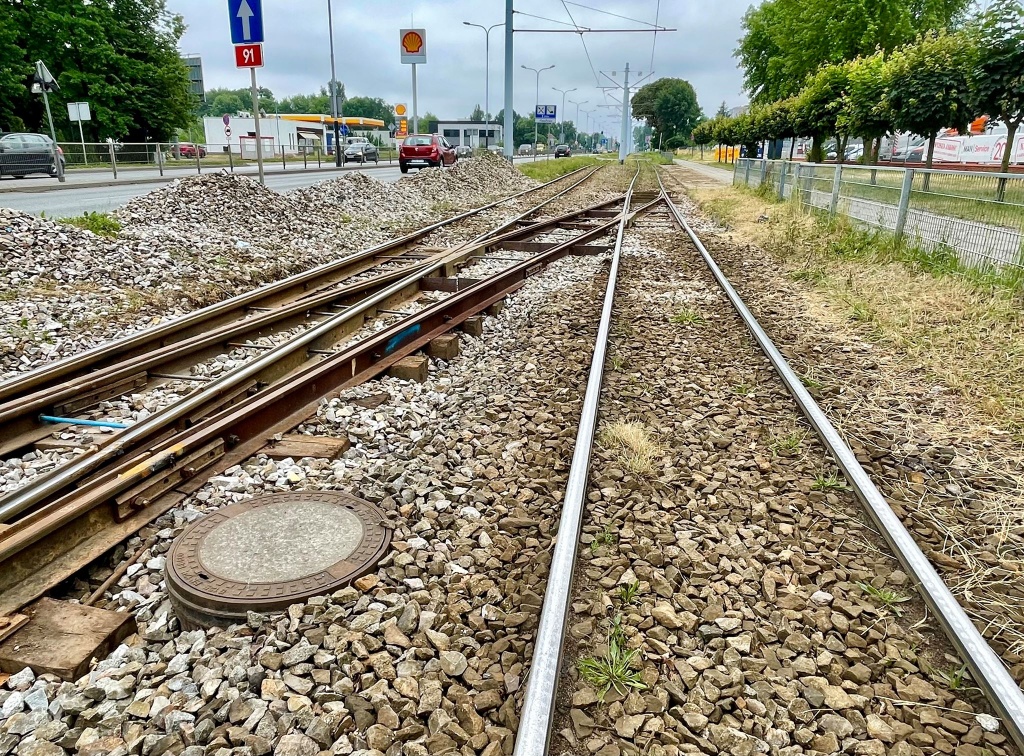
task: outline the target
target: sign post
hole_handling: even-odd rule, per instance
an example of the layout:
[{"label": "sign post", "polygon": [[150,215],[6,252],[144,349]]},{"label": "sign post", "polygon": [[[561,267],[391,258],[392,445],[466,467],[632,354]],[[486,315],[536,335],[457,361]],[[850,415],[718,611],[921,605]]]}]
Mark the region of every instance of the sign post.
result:
[{"label": "sign post", "polygon": [[[260,127],[260,115],[256,68],[263,66],[263,57],[262,44],[264,40],[264,34],[262,10],[262,0],[228,0],[230,26],[232,42],[235,46],[236,68],[250,68],[250,85],[253,104],[254,126],[259,180],[261,185],[265,185],[262,142]],[[229,135],[227,123],[225,135]]]},{"label": "sign post", "polygon": [[88,165],[83,131],[82,121],[86,121],[91,120],[90,108],[88,102],[72,102],[67,104],[69,119],[73,122],[77,121],[80,134],[80,140],[83,151],[83,164]]},{"label": "sign post", "polygon": [[58,181],[64,184],[65,178],[63,166],[58,153],[58,149],[51,111],[48,100],[48,91],[58,91],[59,87],[55,79],[41,59],[35,63],[36,67],[31,92],[36,93],[42,93],[52,140],[52,148],[54,164]]},{"label": "sign post", "polygon": [[425,29],[400,29],[401,59],[402,64],[410,64],[412,68],[412,92],[413,96],[412,111],[413,133],[419,133],[418,109],[417,74],[417,64],[426,64],[426,36]]}]

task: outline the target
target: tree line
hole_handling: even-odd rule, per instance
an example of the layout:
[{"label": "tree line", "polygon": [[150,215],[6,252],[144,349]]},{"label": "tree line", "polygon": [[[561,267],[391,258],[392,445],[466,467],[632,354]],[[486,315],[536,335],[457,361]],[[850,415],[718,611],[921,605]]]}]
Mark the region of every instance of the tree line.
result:
[{"label": "tree line", "polygon": [[[745,66],[746,86],[754,96],[750,111],[734,118],[718,116],[695,127],[693,137],[696,144],[743,144],[753,151],[761,141],[805,136],[814,138],[809,160],[820,163],[824,138],[836,138],[838,159],[842,160],[848,138],[860,137],[865,145],[865,163],[876,164],[883,136],[906,131],[928,137],[927,166],[932,166],[937,131],[950,127],[964,133],[973,118],[984,114],[1007,125],[1007,146],[1002,157],[1002,171],[1008,170],[1013,141],[1024,116],[1024,7],[1015,0],[997,0],[986,10],[966,19],[960,18],[966,3],[893,3],[877,0],[878,9],[917,6],[919,15],[894,16],[890,22],[899,34],[870,14],[860,16],[872,26],[834,55],[857,50],[873,37],[878,43],[875,49],[844,60],[822,62],[804,76],[794,92],[791,80],[815,58],[795,40],[790,53],[775,43],[771,30],[794,0],[770,0],[744,18],[747,33],[737,52]],[[901,41],[914,27],[914,21],[943,28],[926,29],[907,41]],[[794,25],[781,38],[803,39],[798,21],[787,20]],[[850,5],[846,0],[829,0],[828,6]]]},{"label": "tree line", "polygon": [[86,140],[99,141],[108,137],[133,141],[166,140],[191,120],[196,98],[190,93],[187,69],[179,56],[178,43],[185,29],[182,18],[168,11],[164,0],[0,0],[0,130],[49,132],[42,97],[31,92],[36,60],[42,60],[58,81],[60,89],[48,95],[58,137],[78,139],[77,126],[70,124],[65,103],[83,101],[90,103],[92,120],[82,124]]}]

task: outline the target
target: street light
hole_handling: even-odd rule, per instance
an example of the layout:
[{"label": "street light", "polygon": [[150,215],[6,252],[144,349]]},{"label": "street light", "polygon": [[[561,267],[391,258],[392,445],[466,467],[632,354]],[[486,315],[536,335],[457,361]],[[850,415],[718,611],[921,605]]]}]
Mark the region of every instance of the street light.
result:
[{"label": "street light", "polygon": [[[329,34],[331,65],[331,102],[333,122],[334,140],[334,147],[336,167],[342,167],[342,162],[340,144],[340,128],[337,95],[337,86],[335,70],[335,59],[334,48],[332,11],[331,0],[327,0],[329,27]],[[258,144],[258,150],[262,148]]]},{"label": "street light", "polygon": [[[592,112],[595,112],[592,110],[582,110],[586,120],[586,133],[588,142],[591,142],[591,136],[589,119]],[[588,145],[590,149],[594,148],[592,143]]]},{"label": "street light", "polygon": [[487,125],[485,132],[485,148],[489,146],[490,124],[489,97],[489,32],[493,29],[499,27],[504,26],[504,23],[495,24],[488,27],[478,24],[463,21],[464,26],[465,25],[482,29],[485,33],[485,118]]},{"label": "street light", "polygon": [[535,131],[532,149],[534,156],[534,160],[536,160],[536,151],[538,128],[538,124],[536,118],[536,112],[539,105],[539,77],[541,72],[555,67],[554,63],[553,65],[538,69],[533,68],[522,65],[521,67],[526,70],[532,71],[536,73],[536,85],[535,108]]},{"label": "street light", "polygon": [[563,90],[552,86],[552,90],[562,93],[562,107],[560,121],[560,134],[559,143],[565,143],[564,132],[564,119],[566,95],[577,90],[576,88],[565,90]]},{"label": "street light", "polygon": [[577,102],[569,100],[569,103],[576,105],[576,116],[574,122],[578,135],[580,133],[579,122],[580,105],[588,103],[590,101],[583,101]]}]

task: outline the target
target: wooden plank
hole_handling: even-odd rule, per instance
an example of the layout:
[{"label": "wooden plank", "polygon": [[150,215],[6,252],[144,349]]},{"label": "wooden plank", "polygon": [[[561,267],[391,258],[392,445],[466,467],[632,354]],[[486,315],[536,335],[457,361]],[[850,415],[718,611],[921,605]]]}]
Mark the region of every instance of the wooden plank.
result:
[{"label": "wooden plank", "polygon": [[304,457],[334,459],[338,457],[350,448],[351,444],[348,438],[316,437],[299,434],[286,434],[278,441],[274,441],[263,450],[269,458],[278,460],[286,458],[299,459]]},{"label": "wooden plank", "polygon": [[0,641],[6,638],[27,623],[29,618],[26,615],[20,614],[7,615],[9,616],[0,617]]},{"label": "wooden plank", "polygon": [[64,680],[76,680],[87,672],[92,658],[106,656],[125,638],[138,630],[132,614],[42,598],[25,610],[28,620],[18,631],[0,643],[0,670],[10,673],[17,672],[28,666],[37,674],[52,673]]}]

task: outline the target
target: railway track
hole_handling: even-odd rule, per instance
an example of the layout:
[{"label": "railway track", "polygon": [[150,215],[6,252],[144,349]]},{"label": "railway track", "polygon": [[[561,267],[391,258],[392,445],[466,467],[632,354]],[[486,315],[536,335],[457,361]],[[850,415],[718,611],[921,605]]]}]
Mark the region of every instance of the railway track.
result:
[{"label": "railway track", "polygon": [[[522,281],[564,255],[605,252],[601,239],[613,231],[623,203],[613,199],[575,212],[532,221],[528,219],[591,177],[590,171],[535,207],[474,240],[449,250],[399,252],[414,258],[374,276],[370,266],[394,263],[393,248],[358,254],[347,274],[371,273],[347,285],[335,265],[322,278],[296,277],[274,287],[274,297],[291,296],[257,315],[222,323],[225,310],[254,310],[249,294],[208,310],[206,333],[188,334],[204,327],[195,321],[174,331],[177,341],[143,352],[140,346],[171,338],[150,333],[53,366],[17,383],[34,391],[20,395],[12,388],[0,412],[10,437],[31,440],[40,434],[39,415],[95,402],[150,380],[188,379],[187,366],[229,347],[250,348],[257,356],[226,375],[201,384],[185,396],[52,471],[39,476],[0,499],[0,612],[13,612],[81,568],[194,491],[208,477],[268,446],[312,414],[326,392],[360,383],[384,371],[514,291]],[[265,330],[298,323],[305,328],[272,348],[254,341]],[[459,275],[463,267],[488,261],[503,263],[495,273],[478,279]],[[89,363],[93,371],[59,386],[60,376],[84,371]],[[409,302],[433,292],[436,298],[410,307]]]},{"label": "railway track", "polygon": [[[650,212],[645,220],[660,223],[668,221],[686,234],[732,307],[835,463],[931,612],[1017,747],[1024,750],[1024,694],[978,631],[805,386],[740,297],[675,204],[659,175],[661,214]],[[575,707],[577,699],[572,693],[560,693],[560,683],[575,680],[578,693],[582,672],[563,669],[572,606],[586,606],[588,601],[576,592],[581,554],[581,536],[588,503],[598,502],[588,484],[601,400],[603,375],[609,352],[609,340],[625,224],[619,229],[572,459],[536,638],[515,744],[515,756],[564,752],[551,750],[554,724],[560,717],[570,743],[561,742],[562,749],[583,745],[576,738],[603,726],[575,708],[573,719],[567,716],[570,697]],[[649,719],[641,715],[651,704],[640,696],[631,704],[627,692],[651,688],[637,667],[629,671],[639,651],[626,651],[627,639],[616,616],[605,649],[605,673],[610,673],[613,657],[623,665],[618,683],[608,683],[618,702],[639,706],[613,722],[618,735],[631,734]],[[662,609],[670,628],[682,627],[674,611]],[[698,737],[693,743],[702,748],[723,747]],[[620,590],[637,591],[640,581],[620,583]],[[752,746],[743,735],[731,745],[740,749]],[[698,708],[693,708],[694,721],[709,722]],[[696,314],[687,310],[688,322],[701,322]],[[600,556],[591,562],[605,565],[612,560]],[[600,747],[600,739],[589,742],[590,750]],[[593,692],[584,686],[582,702]],[[632,598],[623,598],[625,612]],[[602,543],[590,535],[591,546]],[[678,699],[681,688],[670,694]],[[575,620],[589,616],[585,610]]]}]

